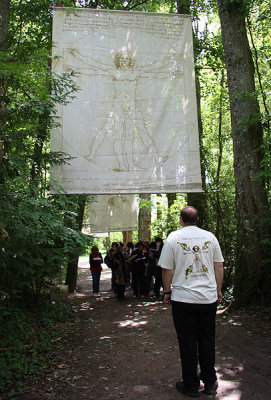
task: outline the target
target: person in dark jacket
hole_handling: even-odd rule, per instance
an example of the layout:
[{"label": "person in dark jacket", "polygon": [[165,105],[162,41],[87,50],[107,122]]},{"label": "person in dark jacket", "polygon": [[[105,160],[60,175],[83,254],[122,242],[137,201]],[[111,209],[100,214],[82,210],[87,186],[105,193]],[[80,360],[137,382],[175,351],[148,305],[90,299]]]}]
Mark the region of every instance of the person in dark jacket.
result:
[{"label": "person in dark jacket", "polygon": [[156,246],[156,242],[152,242],[151,241],[150,246],[148,253],[148,261],[147,265],[146,282],[146,296],[148,296],[150,292],[152,284],[153,278],[154,280],[153,290],[154,294],[154,298],[158,298],[160,295],[160,289],[162,285],[162,275],[161,268],[158,264],[158,260],[160,256],[160,253]]},{"label": "person in dark jacket", "polygon": [[97,246],[93,246],[90,253],[89,260],[90,268],[92,276],[93,284],[93,293],[95,297],[100,297],[99,289],[101,272],[102,270],[102,265],[103,259],[101,254]]},{"label": "person in dark jacket", "polygon": [[157,251],[155,257],[157,257],[157,260],[155,272],[155,276],[154,293],[156,297],[159,297],[160,295],[160,290],[163,286],[162,277],[162,269],[158,262],[159,259],[163,248],[164,242],[163,244],[163,239],[159,237],[156,237],[155,240]]},{"label": "person in dark jacket", "polygon": [[147,251],[142,241],[139,241],[136,245],[136,249],[132,252],[131,257],[129,261],[132,262],[132,280],[133,292],[133,296],[136,297],[140,296],[143,297],[145,293],[145,276],[147,257],[148,259]]},{"label": "person in dark jacket", "polygon": [[125,297],[125,290],[126,268],[126,264],[124,256],[120,249],[119,245],[117,242],[113,242],[112,245],[111,249],[109,251],[108,255],[106,256],[107,260],[106,260],[108,267],[112,269],[112,278],[116,296],[119,300],[123,300]]},{"label": "person in dark jacket", "polygon": [[126,247],[124,253],[124,258],[125,256],[127,270],[126,271],[126,286],[128,286],[128,287],[132,286],[132,262],[130,262],[130,260],[132,253],[134,250],[134,246],[133,242],[127,242]]}]

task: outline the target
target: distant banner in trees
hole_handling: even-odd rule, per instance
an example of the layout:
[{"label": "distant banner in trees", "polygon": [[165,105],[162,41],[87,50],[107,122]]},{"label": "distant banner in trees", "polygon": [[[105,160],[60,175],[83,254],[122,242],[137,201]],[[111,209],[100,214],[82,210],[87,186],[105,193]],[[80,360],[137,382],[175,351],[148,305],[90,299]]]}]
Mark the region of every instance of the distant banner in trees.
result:
[{"label": "distant banner in trees", "polygon": [[57,192],[59,185],[68,193],[87,193],[98,194],[121,193],[160,193],[201,191],[200,164],[194,70],[191,20],[189,16],[179,15],[84,9],[62,9],[54,9],[53,29],[54,55],[53,70],[58,73],[75,71],[79,75],[74,79],[81,89],[72,102],[58,109],[60,126],[52,131],[51,140],[51,150],[66,152],[73,157],[68,165],[52,166],[51,177],[53,192]]},{"label": "distant banner in trees", "polygon": [[90,204],[86,209],[84,224],[84,232],[90,234],[94,233],[113,232],[120,232],[137,230],[137,210],[136,195],[130,195],[100,195],[96,196],[95,201]]}]

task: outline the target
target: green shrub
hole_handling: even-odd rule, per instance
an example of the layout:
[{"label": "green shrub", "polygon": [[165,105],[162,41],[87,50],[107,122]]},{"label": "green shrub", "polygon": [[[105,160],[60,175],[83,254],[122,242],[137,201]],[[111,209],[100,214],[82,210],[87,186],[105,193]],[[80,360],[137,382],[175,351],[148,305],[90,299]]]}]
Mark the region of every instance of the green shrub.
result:
[{"label": "green shrub", "polygon": [[57,322],[64,322],[73,318],[73,312],[71,308],[68,304],[60,303],[51,304],[46,302],[41,306],[30,313],[12,305],[8,299],[2,297],[0,304],[0,325],[5,328],[0,331],[0,393],[11,396],[22,391],[24,382],[27,377],[38,372],[42,368],[47,368],[50,357],[46,357],[52,349],[54,338],[58,336]]}]

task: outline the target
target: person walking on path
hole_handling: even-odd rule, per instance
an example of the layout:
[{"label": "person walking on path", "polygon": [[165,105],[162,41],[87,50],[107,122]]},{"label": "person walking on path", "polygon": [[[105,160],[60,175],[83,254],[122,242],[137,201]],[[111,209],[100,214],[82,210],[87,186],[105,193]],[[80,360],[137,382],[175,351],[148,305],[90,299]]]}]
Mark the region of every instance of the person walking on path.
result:
[{"label": "person walking on path", "polygon": [[103,259],[101,254],[97,246],[93,246],[89,257],[89,261],[93,282],[93,293],[95,297],[100,297],[99,288],[102,266]]},{"label": "person walking on path", "polygon": [[[217,304],[222,300],[223,262],[224,261],[218,241],[212,233],[197,227],[199,218],[197,210],[192,206],[182,208],[180,221],[182,229],[172,232],[168,237],[164,245],[159,261],[162,268],[162,273],[164,289],[164,302],[172,305],[173,320],[179,344],[182,368],[182,381],[176,382],[176,390],[191,397],[199,397],[200,379],[204,384],[204,393],[211,395],[215,393],[217,388],[217,378],[215,368],[215,323]],[[198,375],[198,362],[200,366],[200,374]]]}]

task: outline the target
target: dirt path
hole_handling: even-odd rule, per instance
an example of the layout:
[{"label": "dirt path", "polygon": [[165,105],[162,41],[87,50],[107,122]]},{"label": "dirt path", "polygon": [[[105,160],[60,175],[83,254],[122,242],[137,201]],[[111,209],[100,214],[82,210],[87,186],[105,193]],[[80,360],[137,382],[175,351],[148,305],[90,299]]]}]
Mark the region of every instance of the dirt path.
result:
[{"label": "dirt path", "polygon": [[[92,297],[90,275],[86,259],[80,261],[79,293],[70,296],[70,300],[73,304],[79,318],[77,322],[62,326],[61,336],[56,342],[50,371],[38,376],[19,398],[23,400],[55,399],[60,400],[88,399],[103,400],[148,400],[171,400],[188,398],[175,391],[175,383],[180,377],[180,365],[177,341],[174,330],[169,306],[164,305],[162,301],[157,301],[150,299],[133,299],[129,290],[125,301],[119,302],[110,291],[110,270],[105,269],[102,274],[101,291],[103,296],[99,299]],[[232,315],[222,314],[218,316],[217,339],[217,369],[219,380],[219,388],[215,399],[240,400],[271,400],[271,341],[270,332],[265,335],[250,332],[242,325],[246,316],[240,313]],[[209,397],[201,393],[200,398],[206,399]]]}]

